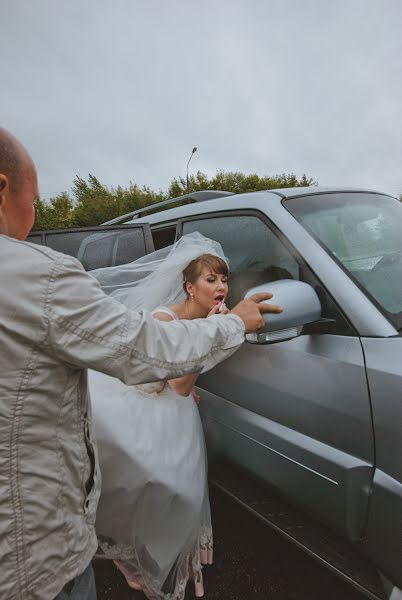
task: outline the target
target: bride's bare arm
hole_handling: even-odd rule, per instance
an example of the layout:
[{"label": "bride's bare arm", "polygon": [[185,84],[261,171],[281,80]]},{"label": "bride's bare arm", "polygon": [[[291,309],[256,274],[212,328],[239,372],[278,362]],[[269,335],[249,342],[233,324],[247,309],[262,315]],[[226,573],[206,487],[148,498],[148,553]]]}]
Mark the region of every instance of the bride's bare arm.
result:
[{"label": "bride's bare arm", "polygon": [[[192,391],[194,385],[198,377],[199,373],[196,373],[169,380],[168,381],[169,386],[179,395],[187,397]],[[158,320],[165,321],[172,321],[173,317],[166,313],[162,312],[157,312],[152,315]]]}]

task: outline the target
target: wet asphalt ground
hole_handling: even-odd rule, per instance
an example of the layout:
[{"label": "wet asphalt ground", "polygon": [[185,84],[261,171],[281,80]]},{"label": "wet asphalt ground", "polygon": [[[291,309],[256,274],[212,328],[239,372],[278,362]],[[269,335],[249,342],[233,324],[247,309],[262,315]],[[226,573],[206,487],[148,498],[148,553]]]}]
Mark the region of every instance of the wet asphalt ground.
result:
[{"label": "wet asphalt ground", "polygon": [[[224,494],[212,487],[210,494],[214,531],[214,564],[204,568],[205,600],[363,600],[363,596],[271,529]],[[145,600],[145,596],[128,588],[123,577],[109,561],[95,561],[94,565],[99,600]],[[191,582],[188,585],[185,600],[195,600]]]}]

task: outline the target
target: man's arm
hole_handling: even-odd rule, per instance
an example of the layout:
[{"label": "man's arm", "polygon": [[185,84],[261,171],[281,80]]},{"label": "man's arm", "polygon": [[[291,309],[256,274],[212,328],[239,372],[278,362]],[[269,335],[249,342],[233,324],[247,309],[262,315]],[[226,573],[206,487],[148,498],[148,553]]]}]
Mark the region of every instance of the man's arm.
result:
[{"label": "man's arm", "polygon": [[[182,396],[187,397],[191,393],[194,388],[195,383],[198,377],[199,373],[195,373],[186,375],[173,379],[168,379],[168,385],[178,394]],[[153,317],[158,320],[165,322],[171,322],[174,320],[172,316],[164,312],[154,312]]]},{"label": "man's arm", "polygon": [[48,342],[51,350],[62,360],[74,366],[92,368],[117,377],[130,384],[173,378],[211,367],[232,354],[243,343],[245,329],[243,321],[236,315],[218,316],[208,319],[167,323],[158,322],[147,312],[136,313],[104,294],[96,280],[85,272],[75,259],[65,256],[56,262],[49,286],[45,310],[48,321]]}]

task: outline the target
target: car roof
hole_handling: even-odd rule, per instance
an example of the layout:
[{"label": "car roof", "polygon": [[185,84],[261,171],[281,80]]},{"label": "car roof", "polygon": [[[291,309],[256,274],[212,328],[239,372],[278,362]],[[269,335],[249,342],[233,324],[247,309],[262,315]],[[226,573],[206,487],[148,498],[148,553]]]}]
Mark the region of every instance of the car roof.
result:
[{"label": "car roof", "polygon": [[313,186],[308,187],[303,187],[283,188],[238,194],[230,195],[200,202],[196,202],[169,209],[164,210],[138,218],[135,218],[127,222],[156,224],[162,222],[174,221],[180,218],[200,214],[224,210],[247,208],[261,208],[261,201],[280,203],[284,198],[300,197],[315,194],[342,193],[367,193],[384,194],[370,189],[357,188]]}]

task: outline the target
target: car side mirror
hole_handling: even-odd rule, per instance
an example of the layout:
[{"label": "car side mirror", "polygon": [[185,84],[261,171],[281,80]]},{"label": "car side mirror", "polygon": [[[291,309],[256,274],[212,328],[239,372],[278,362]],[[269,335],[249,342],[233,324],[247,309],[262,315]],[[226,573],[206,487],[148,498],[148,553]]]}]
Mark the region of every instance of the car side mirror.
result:
[{"label": "car side mirror", "polygon": [[251,289],[245,294],[245,298],[261,292],[273,294],[272,303],[283,307],[283,313],[276,314],[270,313],[263,315],[265,323],[263,330],[256,333],[246,334],[246,340],[251,343],[264,344],[291,339],[300,335],[303,326],[307,324],[321,320],[322,307],[317,294],[312,286],[304,282],[284,279],[260,285]]}]

